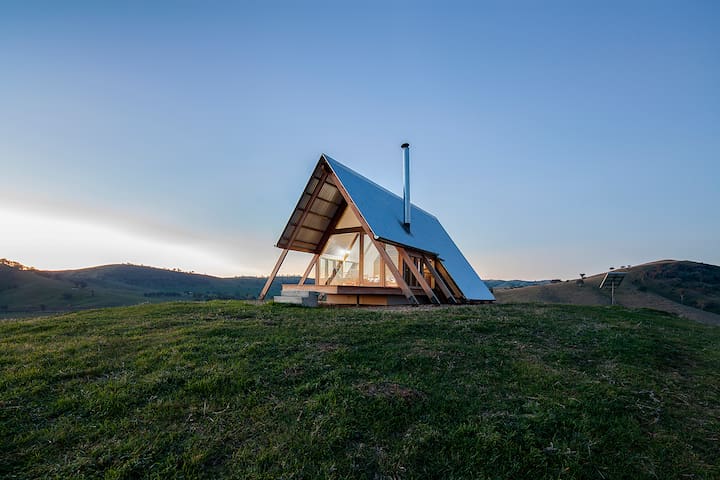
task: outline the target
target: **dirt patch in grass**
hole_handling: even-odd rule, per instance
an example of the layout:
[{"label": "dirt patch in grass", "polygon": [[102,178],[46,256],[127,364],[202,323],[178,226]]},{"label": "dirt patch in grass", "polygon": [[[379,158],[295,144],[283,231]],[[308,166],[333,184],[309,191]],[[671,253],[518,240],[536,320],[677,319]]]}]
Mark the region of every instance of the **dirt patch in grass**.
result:
[{"label": "dirt patch in grass", "polygon": [[415,401],[424,399],[427,396],[422,392],[413,388],[390,382],[372,383],[369,382],[356,386],[364,395],[372,397],[388,398],[401,399],[407,401]]},{"label": "dirt patch in grass", "polygon": [[414,357],[424,358],[428,358],[438,360],[446,353],[438,350],[420,347],[416,347],[411,350],[405,357],[406,359]]},{"label": "dirt patch in grass", "polygon": [[304,370],[301,366],[297,365],[293,365],[293,366],[288,367],[283,370],[283,376],[286,378],[294,378],[302,376],[304,374]]},{"label": "dirt patch in grass", "polygon": [[333,352],[341,348],[339,344],[331,342],[319,342],[315,344],[315,347],[318,351],[323,352]]}]

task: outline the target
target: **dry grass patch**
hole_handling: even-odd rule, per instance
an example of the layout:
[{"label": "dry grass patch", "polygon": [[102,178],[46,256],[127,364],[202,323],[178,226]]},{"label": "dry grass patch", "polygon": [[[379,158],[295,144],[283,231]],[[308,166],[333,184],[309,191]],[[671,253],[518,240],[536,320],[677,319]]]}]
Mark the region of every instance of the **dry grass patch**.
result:
[{"label": "dry grass patch", "polygon": [[406,401],[414,401],[426,399],[426,395],[422,392],[416,389],[398,384],[399,383],[386,382],[374,383],[368,382],[357,386],[357,389],[365,395],[372,397],[378,397],[390,399],[400,399]]}]

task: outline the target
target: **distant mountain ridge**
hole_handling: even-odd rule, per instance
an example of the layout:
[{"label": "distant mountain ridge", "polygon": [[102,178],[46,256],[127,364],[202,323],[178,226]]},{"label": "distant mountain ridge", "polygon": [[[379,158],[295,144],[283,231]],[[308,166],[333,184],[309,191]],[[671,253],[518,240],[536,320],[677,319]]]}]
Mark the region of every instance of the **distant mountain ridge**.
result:
[{"label": "distant mountain ridge", "polygon": [[[154,303],[172,300],[256,299],[267,278],[247,276],[224,278],[190,272],[130,264],[114,264],[70,270],[52,271],[38,270],[10,260],[0,259],[0,317],[20,313],[67,311],[82,309],[129,305],[149,302]],[[550,281],[498,280],[487,280],[485,284],[494,289],[505,289],[544,284]],[[282,283],[298,283],[299,276],[280,276],[274,281],[269,293],[268,298],[280,293]]]},{"label": "distant mountain ridge", "polygon": [[[0,317],[20,313],[62,311],[129,305],[149,302],[154,303],[171,300],[255,299],[268,277],[247,276],[228,278],[129,264],[118,264],[63,271],[42,271],[5,259],[0,259]],[[298,283],[299,276],[280,276],[274,281],[270,291],[270,296],[278,294],[282,283]]]},{"label": "distant mountain ridge", "polygon": [[[132,264],[118,264],[63,271],[42,271],[5,259],[0,259],[0,318],[24,314],[71,311],[83,309],[161,302],[175,300],[256,299],[267,278],[249,276],[226,278]],[[720,323],[720,266],[688,261],[662,260],[618,270],[627,272],[628,276],[617,292],[618,303],[628,306],[656,308],[712,323]],[[588,305],[605,305],[609,303],[609,292],[598,288],[604,273],[588,277],[562,282],[558,280],[527,281],[523,280],[486,280],[486,284],[493,289],[499,303],[564,303]],[[282,283],[298,283],[299,276],[280,276],[274,281],[269,293],[268,298],[280,293]]]},{"label": "distant mountain ridge", "polygon": [[542,285],[546,284],[551,283],[551,280],[525,281],[527,280],[503,280],[492,279],[488,280],[484,280],[487,286],[492,289],[507,289],[518,288],[536,285]]}]

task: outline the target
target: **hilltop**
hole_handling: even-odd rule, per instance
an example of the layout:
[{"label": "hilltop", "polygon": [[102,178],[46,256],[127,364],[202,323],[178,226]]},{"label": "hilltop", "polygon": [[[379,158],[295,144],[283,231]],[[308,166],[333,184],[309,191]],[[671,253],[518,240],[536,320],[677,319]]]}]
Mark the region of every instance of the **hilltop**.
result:
[{"label": "hilltop", "polygon": [[[108,265],[75,270],[53,271],[36,270],[2,258],[0,262],[0,316],[12,316],[19,314],[70,311],[82,309],[132,305],[142,303],[155,303],[173,300],[248,299],[256,298],[267,277],[245,277],[223,278],[206,275],[128,264]],[[277,277],[271,288],[270,295],[279,294],[281,283],[297,283],[299,276]]]},{"label": "hilltop", "polygon": [[[616,290],[616,304],[632,307],[645,307],[665,311],[705,323],[720,324],[720,266],[688,261],[662,260],[617,270],[627,272],[627,276],[620,287]],[[605,273],[586,277],[583,282],[577,279],[564,282],[522,287],[513,289],[495,290],[495,295],[499,303],[561,303],[581,305],[608,305],[610,301],[610,291],[598,289]]]},{"label": "hilltop", "polygon": [[494,289],[507,289],[546,284],[552,282],[548,280],[530,281],[522,280],[503,280],[489,279],[483,281],[489,288]]},{"label": "hilltop", "polygon": [[317,309],[214,301],[124,307],[0,323],[0,477],[25,478],[456,478],[717,478],[720,474],[720,330],[657,311],[563,305],[492,305],[410,309]]}]

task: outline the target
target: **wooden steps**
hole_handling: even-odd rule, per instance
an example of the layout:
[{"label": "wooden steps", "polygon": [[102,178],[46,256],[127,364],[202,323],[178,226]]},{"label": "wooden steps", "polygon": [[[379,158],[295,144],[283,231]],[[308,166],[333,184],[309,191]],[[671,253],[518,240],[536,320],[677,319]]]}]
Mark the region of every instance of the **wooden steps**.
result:
[{"label": "wooden steps", "polygon": [[311,307],[318,307],[318,292],[306,290],[289,290],[283,289],[282,294],[274,297],[274,303],[280,303],[293,304]]}]

